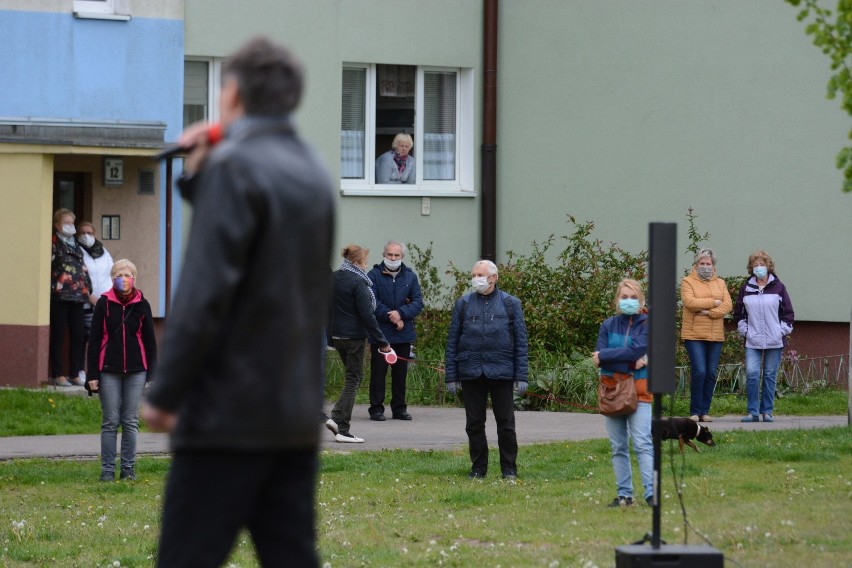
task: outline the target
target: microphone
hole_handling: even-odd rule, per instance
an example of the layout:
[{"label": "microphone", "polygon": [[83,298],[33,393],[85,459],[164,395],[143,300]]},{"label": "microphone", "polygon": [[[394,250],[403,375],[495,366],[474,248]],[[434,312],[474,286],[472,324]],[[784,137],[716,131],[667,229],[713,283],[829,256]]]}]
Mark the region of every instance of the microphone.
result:
[{"label": "microphone", "polygon": [[[153,160],[158,161],[174,157],[182,154],[186,154],[192,151],[195,146],[185,146],[177,145],[166,149],[151,157]],[[208,128],[207,135],[208,143],[212,146],[214,146],[222,140],[223,136],[221,125],[218,123],[211,123]]]}]

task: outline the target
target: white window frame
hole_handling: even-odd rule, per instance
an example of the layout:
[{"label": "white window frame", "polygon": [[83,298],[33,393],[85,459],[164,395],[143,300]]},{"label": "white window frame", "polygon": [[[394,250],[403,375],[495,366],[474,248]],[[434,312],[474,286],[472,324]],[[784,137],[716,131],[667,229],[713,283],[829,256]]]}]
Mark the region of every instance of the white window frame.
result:
[{"label": "white window frame", "polygon": [[73,13],[76,18],[91,19],[104,19],[125,21],[130,20],[130,16],[126,0],[73,0]]},{"label": "white window frame", "polygon": [[[417,161],[415,184],[375,184],[375,160],[365,158],[364,179],[340,179],[341,194],[346,196],[471,197],[475,195],[474,182],[474,126],[474,69],[430,66],[417,66],[415,84],[415,121],[414,154]],[[423,145],[424,72],[455,72],[457,76],[456,87],[456,155],[454,180],[423,180],[422,152],[418,151]],[[377,69],[376,64],[354,63],[344,63],[342,68],[360,68],[366,70],[365,119],[365,156],[375,156],[376,102],[375,98]]]},{"label": "white window frame", "polygon": [[[208,63],[208,85],[207,102],[208,114],[207,121],[212,122],[218,122],[220,117],[219,100],[221,88],[221,78],[222,66],[225,60],[222,58],[196,57],[186,56],[184,61],[198,61]],[[182,106],[185,102],[186,101],[182,101]]]}]

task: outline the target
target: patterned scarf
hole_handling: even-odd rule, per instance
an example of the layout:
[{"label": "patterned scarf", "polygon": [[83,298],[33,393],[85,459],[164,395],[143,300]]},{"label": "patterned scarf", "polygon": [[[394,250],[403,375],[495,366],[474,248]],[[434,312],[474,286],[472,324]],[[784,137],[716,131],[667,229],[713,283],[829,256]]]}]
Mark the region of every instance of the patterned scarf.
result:
[{"label": "patterned scarf", "polygon": [[376,299],[372,287],[372,282],[361,268],[352,263],[346,259],[344,259],[341,264],[341,269],[353,273],[357,275],[365,281],[371,297],[372,310],[376,310]]},{"label": "patterned scarf", "polygon": [[398,168],[398,170],[401,174],[403,172],[406,166],[407,158],[402,156],[395,151],[393,153],[393,158]]}]

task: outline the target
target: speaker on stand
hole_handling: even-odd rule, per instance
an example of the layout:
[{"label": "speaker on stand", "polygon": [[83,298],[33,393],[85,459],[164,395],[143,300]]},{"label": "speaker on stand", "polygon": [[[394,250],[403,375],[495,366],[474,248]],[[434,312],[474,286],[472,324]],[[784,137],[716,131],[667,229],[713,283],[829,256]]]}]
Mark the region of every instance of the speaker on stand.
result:
[{"label": "speaker on stand", "polygon": [[661,438],[659,424],[662,414],[662,395],[674,393],[676,389],[675,372],[676,344],[676,231],[676,223],[650,223],[649,228],[649,287],[648,300],[649,312],[648,389],[654,396],[652,426],[654,454],[654,495],[652,507],[652,531],[637,543],[616,547],[616,568],[723,568],[724,560],[721,552],[710,546],[667,545],[662,543],[660,535],[661,479]]}]

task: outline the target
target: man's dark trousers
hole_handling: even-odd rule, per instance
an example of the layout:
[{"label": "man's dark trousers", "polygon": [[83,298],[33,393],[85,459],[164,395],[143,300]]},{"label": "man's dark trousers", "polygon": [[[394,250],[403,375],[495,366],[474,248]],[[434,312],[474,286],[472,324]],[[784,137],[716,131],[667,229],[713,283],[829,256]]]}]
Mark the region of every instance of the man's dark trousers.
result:
[{"label": "man's dark trousers", "polygon": [[[384,404],[386,392],[386,379],[387,367],[391,367],[391,410],[394,415],[407,411],[406,396],[406,386],[408,367],[408,362],[400,358],[395,365],[388,365],[382,354],[378,352],[378,346],[370,343],[371,355],[371,375],[369,392],[370,402],[369,414],[383,414],[385,409]],[[411,343],[396,343],[390,345],[398,356],[406,359],[410,358],[410,351]]]},{"label": "man's dark trousers", "polygon": [[314,548],[315,536],[314,494],[317,469],[317,457],[315,449],[270,452],[204,451],[179,451],[175,453],[167,483],[157,567],[220,567],[226,560],[241,529],[248,528],[262,566],[318,566],[318,559]]},{"label": "man's dark trousers", "polygon": [[496,422],[501,469],[503,473],[516,471],[516,460],[518,451],[514,413],[514,396],[513,392],[514,380],[492,380],[482,376],[477,379],[461,381],[466,415],[466,430],[469,440],[469,449],[472,466],[472,471],[486,473],[488,466],[488,447],[485,428],[487,409],[487,399],[490,392],[494,417]]}]

